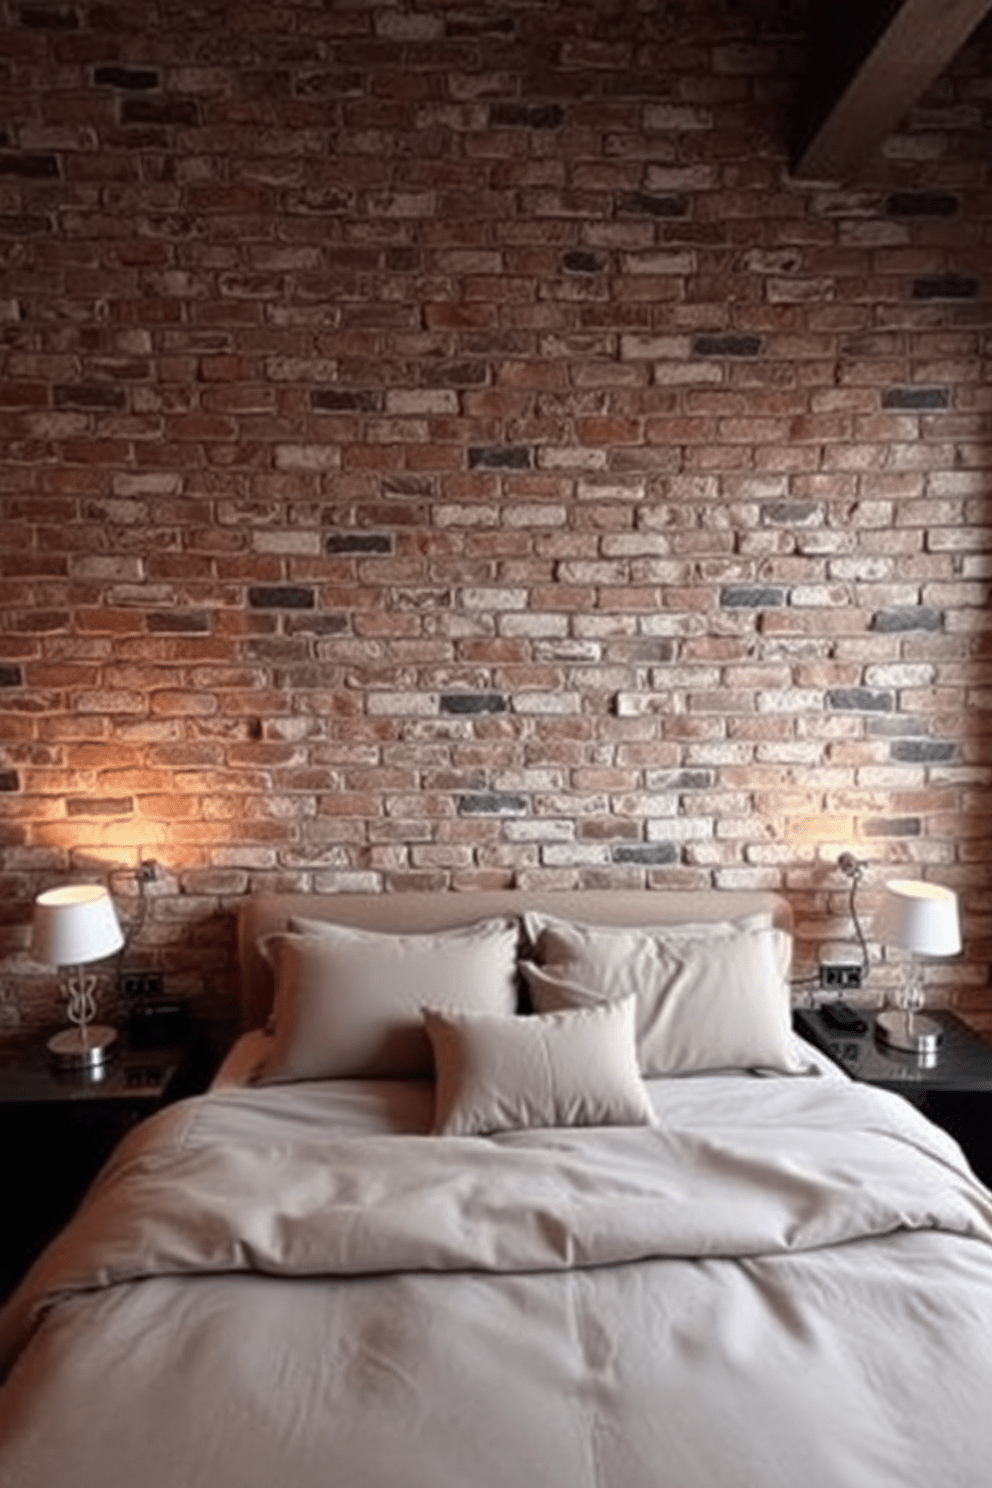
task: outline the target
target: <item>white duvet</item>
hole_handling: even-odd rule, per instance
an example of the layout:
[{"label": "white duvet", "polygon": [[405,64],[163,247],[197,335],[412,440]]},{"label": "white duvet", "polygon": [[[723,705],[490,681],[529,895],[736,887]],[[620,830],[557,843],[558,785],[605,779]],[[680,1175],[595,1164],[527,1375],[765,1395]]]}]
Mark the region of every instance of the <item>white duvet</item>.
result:
[{"label": "white duvet", "polygon": [[0,1317],[0,1352],[9,1377],[0,1392],[0,1483],[5,1488],[318,1488],[497,1488],[825,1488],[987,1484],[992,1466],[992,1196],[972,1177],[955,1145],[898,1098],[831,1078],[754,1079],[742,1076],[652,1082],[657,1128],[531,1131],[482,1140],[428,1137],[430,1088],[387,1083],[223,1091],[173,1108],[131,1134],[78,1214]]}]

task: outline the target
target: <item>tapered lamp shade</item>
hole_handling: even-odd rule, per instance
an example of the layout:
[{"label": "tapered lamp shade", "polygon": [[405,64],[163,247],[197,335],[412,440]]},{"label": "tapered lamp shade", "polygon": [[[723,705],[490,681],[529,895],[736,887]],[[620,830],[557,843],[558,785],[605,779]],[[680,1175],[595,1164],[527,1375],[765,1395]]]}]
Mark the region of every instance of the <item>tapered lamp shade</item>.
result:
[{"label": "tapered lamp shade", "polygon": [[35,901],[32,941],[32,951],[38,960],[61,968],[70,1027],[57,1033],[48,1042],[49,1057],[60,1068],[83,1069],[98,1077],[113,1054],[117,1041],[116,1029],[106,1024],[96,1024],[95,975],[83,971],[82,966],[108,957],[123,948],[124,939],[111,897],[104,887],[90,885],[72,885],[43,892]]},{"label": "tapered lamp shade", "polygon": [[887,883],[887,890],[876,932],[882,943],[900,947],[915,954],[938,957],[957,955],[962,948],[957,897],[952,890],[934,884],[911,880],[895,880]]},{"label": "tapered lamp shade", "polygon": [[933,1059],[943,1036],[936,1020],[920,1015],[924,994],[917,956],[946,957],[958,954],[962,946],[956,893],[944,887],[916,880],[895,880],[889,882],[876,924],[876,933],[880,941],[910,953],[910,976],[895,990],[895,1009],[883,1011],[876,1020],[876,1032],[881,1041],[895,1050]]},{"label": "tapered lamp shade", "polygon": [[38,960],[59,967],[84,964],[110,956],[123,947],[124,939],[110,895],[104,887],[93,885],[73,885],[46,891],[36,898],[31,949]]}]

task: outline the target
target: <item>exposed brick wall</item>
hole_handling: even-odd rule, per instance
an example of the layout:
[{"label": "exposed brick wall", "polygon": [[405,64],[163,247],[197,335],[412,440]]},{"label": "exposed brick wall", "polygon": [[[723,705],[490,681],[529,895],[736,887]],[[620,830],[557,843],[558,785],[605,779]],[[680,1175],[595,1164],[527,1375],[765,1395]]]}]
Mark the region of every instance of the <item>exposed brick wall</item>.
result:
[{"label": "exposed brick wall", "polygon": [[[131,960],[160,965],[180,993],[225,975],[232,901],[257,886],[314,890],[606,885],[776,887],[794,900],[806,961],[850,944],[840,845],[869,861],[868,896],[891,864],[957,887],[965,910],[968,958],[944,983],[968,1012],[992,1025],[989,579],[992,572],[988,30],[977,38],[854,188],[792,182],[782,141],[802,59],[801,4],[619,4],[610,0],[220,3],[24,4],[0,4],[0,412],[4,530],[0,676],[1,950],[29,1025],[52,1013],[52,983],[26,957],[29,905],[39,888],[153,855],[164,865]],[[118,870],[114,887],[134,913],[134,878]]]}]

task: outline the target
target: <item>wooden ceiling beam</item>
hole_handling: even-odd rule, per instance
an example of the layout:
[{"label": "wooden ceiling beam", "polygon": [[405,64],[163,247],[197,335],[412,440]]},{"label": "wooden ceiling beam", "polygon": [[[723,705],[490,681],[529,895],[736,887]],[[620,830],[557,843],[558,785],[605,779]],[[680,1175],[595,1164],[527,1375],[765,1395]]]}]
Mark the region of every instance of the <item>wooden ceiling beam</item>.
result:
[{"label": "wooden ceiling beam", "polygon": [[861,162],[900,122],[925,90],[944,72],[958,50],[992,8],[992,0],[904,0],[880,33],[876,36],[799,153],[792,167],[795,178],[843,182],[852,178]]}]

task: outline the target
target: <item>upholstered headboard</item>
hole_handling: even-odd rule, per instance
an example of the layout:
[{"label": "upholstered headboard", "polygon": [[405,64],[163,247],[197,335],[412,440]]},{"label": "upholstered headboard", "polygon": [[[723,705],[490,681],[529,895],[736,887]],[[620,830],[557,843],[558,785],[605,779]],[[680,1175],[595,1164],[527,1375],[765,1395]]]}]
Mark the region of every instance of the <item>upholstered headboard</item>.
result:
[{"label": "upholstered headboard", "polygon": [[777,926],[792,933],[790,905],[781,897],[766,892],[605,890],[532,892],[507,890],[490,892],[308,895],[255,895],[246,900],[240,910],[238,928],[242,1029],[263,1026],[271,1009],[273,990],[271,969],[257,947],[260,937],[284,928],[293,915],[383,932],[414,933],[445,929],[496,916],[521,916],[528,910],[540,910],[571,921],[618,926],[660,925],[733,919],[766,912]]}]

